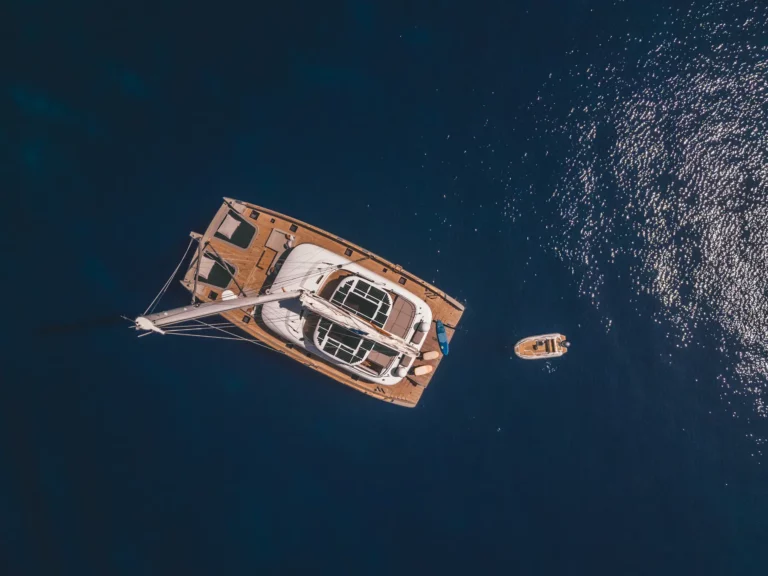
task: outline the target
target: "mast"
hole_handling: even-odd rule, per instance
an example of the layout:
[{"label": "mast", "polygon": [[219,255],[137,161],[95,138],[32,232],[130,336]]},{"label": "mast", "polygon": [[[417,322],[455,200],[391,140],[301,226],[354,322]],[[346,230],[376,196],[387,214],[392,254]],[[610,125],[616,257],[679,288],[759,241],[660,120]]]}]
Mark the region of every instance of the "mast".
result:
[{"label": "mast", "polygon": [[164,333],[161,327],[206,317],[232,310],[284,300],[298,298],[302,292],[297,290],[249,297],[238,297],[218,302],[213,302],[187,306],[136,318],[135,323],[136,329]]},{"label": "mast", "polygon": [[419,353],[419,348],[399,337],[374,326],[348,311],[341,308],[333,303],[305,290],[295,290],[250,297],[231,297],[226,300],[182,307],[135,318],[135,327],[139,330],[165,333],[163,327],[206,317],[237,309],[291,299],[299,299],[303,307],[343,327],[354,331],[362,337],[387,347],[400,353],[416,357]]}]

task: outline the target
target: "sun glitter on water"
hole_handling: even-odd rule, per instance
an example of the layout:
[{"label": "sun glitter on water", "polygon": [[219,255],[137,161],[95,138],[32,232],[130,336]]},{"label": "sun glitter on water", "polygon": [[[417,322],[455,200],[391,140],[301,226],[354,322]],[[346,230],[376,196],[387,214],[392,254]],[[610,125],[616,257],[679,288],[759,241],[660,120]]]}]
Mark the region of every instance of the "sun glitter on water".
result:
[{"label": "sun glitter on water", "polygon": [[[723,412],[740,421],[756,458],[761,459],[768,436],[768,57],[768,5],[750,0],[718,0],[684,9],[672,8],[649,18],[642,36],[613,28],[600,31],[593,46],[564,53],[564,70],[552,72],[526,110],[505,110],[503,100],[492,92],[484,101],[470,139],[449,138],[442,163],[455,179],[482,173],[491,186],[482,201],[492,206],[501,221],[514,228],[522,218],[528,227],[538,225],[538,236],[524,239],[559,258],[572,273],[580,293],[600,311],[606,331],[614,329],[618,306],[645,315],[650,301],[654,320],[667,334],[669,347],[660,360],[670,364],[704,354],[711,360],[705,373],[688,363],[697,386],[717,386]],[[609,8],[627,14],[625,3]],[[510,145],[521,154],[510,158]],[[709,369],[720,373],[712,379]]]},{"label": "sun glitter on water", "polygon": [[[569,241],[552,243],[557,254],[582,280],[580,290],[595,301],[606,278],[628,268],[635,293],[649,295],[659,302],[655,320],[667,328],[669,337],[681,348],[700,343],[702,332],[716,344],[725,368],[719,378],[724,398],[735,417],[768,419],[768,186],[768,12],[765,4],[745,2],[714,2],[705,7],[659,17],[660,30],[643,43],[645,50],[637,59],[623,58],[592,64],[565,79],[575,85],[571,109],[563,117],[546,98],[562,87],[562,79],[556,79],[542,90],[540,140],[559,138],[566,143],[561,176],[549,201],[560,219],[551,234]],[[615,48],[639,45],[644,39],[626,38],[614,40]],[[611,54],[622,55],[626,50],[611,49]]]}]

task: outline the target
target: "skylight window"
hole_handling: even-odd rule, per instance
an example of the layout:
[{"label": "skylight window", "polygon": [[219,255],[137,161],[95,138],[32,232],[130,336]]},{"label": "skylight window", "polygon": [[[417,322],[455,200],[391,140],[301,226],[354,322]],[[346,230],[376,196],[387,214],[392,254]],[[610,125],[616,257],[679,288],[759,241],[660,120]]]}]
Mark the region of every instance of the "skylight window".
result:
[{"label": "skylight window", "polygon": [[366,340],[346,329],[324,318],[320,318],[315,335],[315,344],[326,353],[339,359],[348,364],[358,364],[364,360],[374,345],[372,341]]},{"label": "skylight window", "polygon": [[226,241],[240,248],[247,249],[256,233],[257,228],[247,222],[234,210],[230,210],[214,235],[215,237]]},{"label": "skylight window", "polygon": [[207,251],[203,254],[198,267],[197,261],[192,265],[198,272],[198,280],[221,288],[226,288],[229,284],[236,272],[236,267],[220,258],[215,254]]},{"label": "skylight window", "polygon": [[357,277],[351,277],[338,287],[330,300],[336,304],[370,321],[378,327],[383,328],[389,315],[392,304],[391,297],[385,292],[373,286],[367,282]]}]

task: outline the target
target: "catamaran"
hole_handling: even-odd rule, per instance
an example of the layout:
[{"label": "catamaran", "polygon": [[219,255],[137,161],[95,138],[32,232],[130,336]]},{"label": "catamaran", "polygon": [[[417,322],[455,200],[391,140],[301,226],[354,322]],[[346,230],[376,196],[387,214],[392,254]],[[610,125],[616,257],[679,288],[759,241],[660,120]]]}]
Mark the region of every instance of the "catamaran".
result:
[{"label": "catamaran", "polygon": [[[277,352],[354,389],[384,401],[405,407],[415,407],[449,349],[448,345],[464,311],[464,305],[437,288],[396,265],[352,243],[302,221],[247,202],[226,198],[203,235],[192,232],[190,244],[179,265],[145,312],[134,320],[140,336],[159,334],[243,340]],[[154,311],[196,242],[196,246],[181,283],[192,295],[190,305],[160,312]]]}]

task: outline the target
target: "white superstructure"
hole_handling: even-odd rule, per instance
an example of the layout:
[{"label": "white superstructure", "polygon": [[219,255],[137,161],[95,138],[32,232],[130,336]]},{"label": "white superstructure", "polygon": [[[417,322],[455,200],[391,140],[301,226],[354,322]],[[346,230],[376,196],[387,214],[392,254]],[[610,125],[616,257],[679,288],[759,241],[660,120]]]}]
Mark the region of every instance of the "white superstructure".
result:
[{"label": "white superstructure", "polygon": [[252,309],[252,313],[265,327],[293,345],[301,348],[364,380],[383,385],[395,385],[403,379],[419,353],[426,334],[432,324],[432,312],[428,305],[412,293],[343,257],[313,244],[302,244],[289,252],[266,294],[254,296],[237,295],[226,290],[221,301],[198,304],[138,317],[135,324],[138,330],[166,333],[167,328],[236,309]]},{"label": "white superstructure", "polygon": [[[432,322],[432,312],[428,305],[412,293],[343,257],[313,244],[302,244],[293,249],[286,258],[273,282],[272,294],[301,292],[305,295],[298,299],[288,299],[264,303],[256,314],[267,328],[292,344],[335,364],[340,368],[365,380],[384,385],[395,385],[403,379],[418,353]],[[321,293],[329,299],[318,297]]]}]

